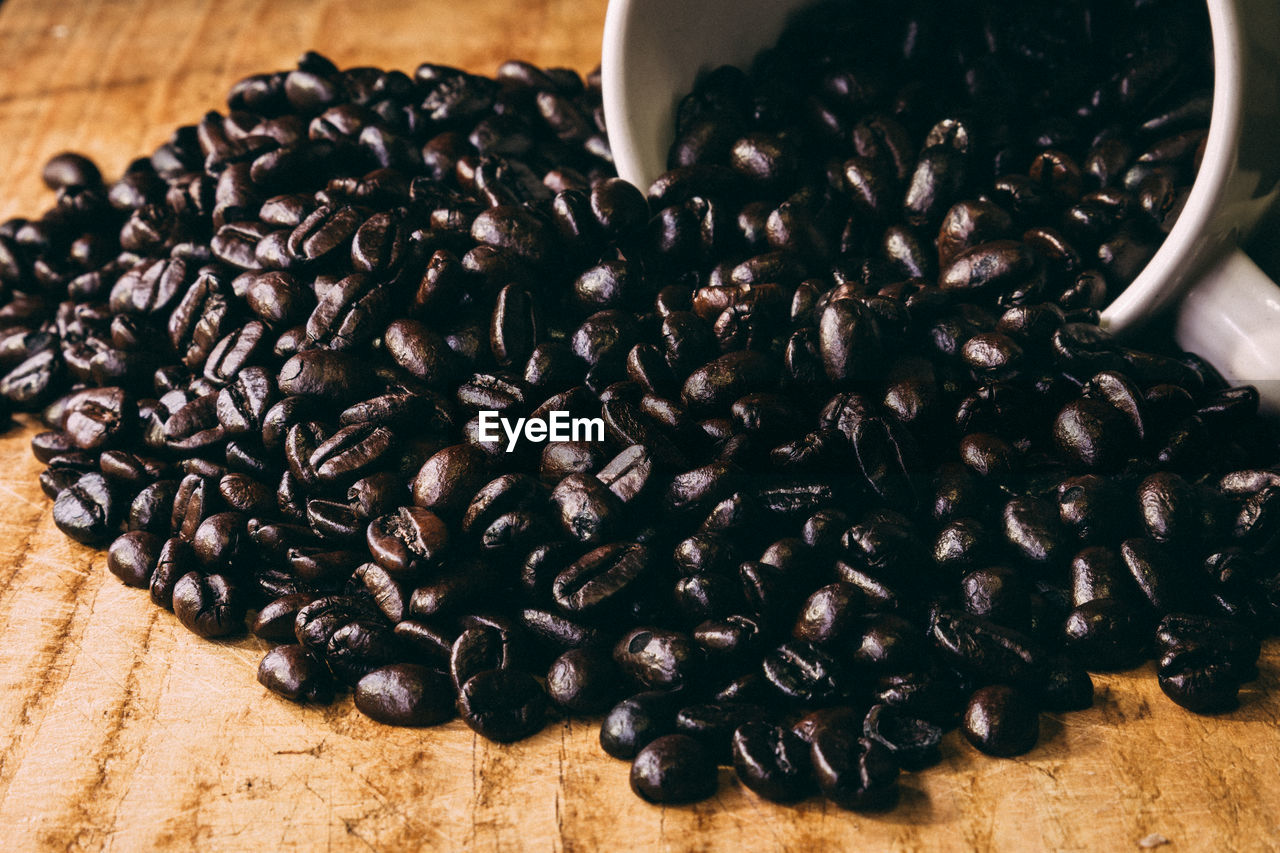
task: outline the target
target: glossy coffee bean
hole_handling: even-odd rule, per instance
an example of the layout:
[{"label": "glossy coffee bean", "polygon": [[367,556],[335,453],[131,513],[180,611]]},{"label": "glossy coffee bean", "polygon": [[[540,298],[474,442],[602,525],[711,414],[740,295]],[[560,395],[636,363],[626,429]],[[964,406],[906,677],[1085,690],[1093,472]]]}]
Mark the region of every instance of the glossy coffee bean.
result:
[{"label": "glossy coffee bean", "polygon": [[422,665],[405,663],[391,665],[370,671],[357,682],[354,695],[355,705],[363,714],[381,723],[403,726],[432,726],[454,717],[454,688],[447,677]]},{"label": "glossy coffee bean", "polygon": [[624,674],[641,686],[652,689],[674,689],[692,683],[701,665],[700,653],[692,638],[683,633],[657,628],[637,628],[624,635],[613,648],[613,658]]},{"label": "glossy coffee bean", "polygon": [[676,697],[666,692],[651,691],[636,694],[616,704],[605,716],[600,729],[600,743],[605,752],[616,758],[631,760],[644,747],[657,738],[675,732]]},{"label": "glossy coffee bean", "polygon": [[537,732],[544,726],[547,709],[547,696],[536,680],[527,673],[513,669],[486,670],[473,676],[463,684],[458,694],[457,709],[464,722],[476,732],[495,742],[504,743],[520,740]]},{"label": "glossy coffee bean", "polygon": [[178,579],[173,588],[172,598],[174,613],[186,628],[201,637],[212,638],[231,636],[244,631],[246,609],[243,594],[226,576],[217,574],[204,576],[197,572],[190,572]]},{"label": "glossy coffee bean", "polygon": [[630,776],[632,791],[649,802],[667,804],[680,804],[706,799],[715,793],[718,783],[716,763],[705,748],[696,740],[686,735],[672,734],[659,737],[640,749],[633,760]]},{"label": "glossy coffee bean", "polygon": [[599,649],[571,649],[558,656],[548,670],[546,681],[547,694],[555,706],[569,713],[585,715],[597,714],[609,708],[621,691],[621,679],[615,663],[607,652]]},{"label": "glossy coffee bean", "polygon": [[897,802],[899,769],[887,747],[862,735],[858,730],[820,724],[814,732],[810,746],[814,775],[824,796],[840,807],[853,810],[882,810],[893,806]]},{"label": "glossy coffee bean", "polygon": [[59,493],[54,504],[53,514],[54,522],[65,535],[85,544],[98,544],[110,537],[114,530],[119,510],[116,491],[103,476],[96,473],[86,473]]},{"label": "glossy coffee bean", "polygon": [[132,531],[121,536],[114,540],[108,551],[107,562],[108,569],[128,586],[144,589],[148,588],[159,557],[161,541],[156,535],[142,531]]},{"label": "glossy coffee bean", "polygon": [[913,717],[900,708],[885,704],[873,705],[863,721],[863,733],[869,739],[886,747],[899,766],[906,770],[919,770],[937,763],[941,760],[940,746],[943,732],[939,727],[927,721]]},{"label": "glossy coffee bean", "polygon": [[1004,685],[993,685],[974,691],[966,707],[962,730],[967,740],[982,752],[999,757],[1010,757],[1026,753],[1034,747],[1039,737],[1039,714],[1033,699],[1021,689]]},{"label": "glossy coffee bean", "polygon": [[775,802],[790,802],[802,798],[812,784],[809,745],[790,730],[763,722],[748,722],[739,726],[733,734],[732,743],[733,763],[737,777],[746,787],[765,799]]},{"label": "glossy coffee bean", "polygon": [[299,644],[278,645],[266,654],[258,667],[257,678],[260,683],[272,692],[292,701],[302,703],[326,704],[332,701],[334,693],[332,677],[323,663]]}]

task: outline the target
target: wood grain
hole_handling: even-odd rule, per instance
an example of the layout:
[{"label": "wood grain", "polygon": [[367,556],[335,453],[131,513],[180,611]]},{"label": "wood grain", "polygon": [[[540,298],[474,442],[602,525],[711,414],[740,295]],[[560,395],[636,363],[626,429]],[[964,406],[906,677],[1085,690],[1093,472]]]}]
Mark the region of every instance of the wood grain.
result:
[{"label": "wood grain", "polygon": [[[1097,702],[1089,712],[1046,716],[1041,746],[1023,759],[982,758],[952,732],[941,767],[905,777],[901,808],[881,816],[846,813],[815,800],[787,809],[764,803],[738,786],[726,770],[718,797],[697,806],[659,809],[642,804],[627,788],[627,766],[602,755],[592,722],[557,723],[526,743],[503,747],[477,740],[460,722],[429,731],[393,729],[368,722],[344,699],[328,709],[299,708],[269,696],[252,678],[265,644],[249,638],[223,644],[200,641],[106,572],[104,555],[69,543],[55,530],[27,444],[36,427],[29,422],[0,436],[0,718],[0,848],[16,850],[584,850],[1126,850],[1168,839],[1170,850],[1280,850],[1279,650],[1272,644],[1240,711],[1213,719],[1188,715],[1164,699],[1149,670],[1097,678]],[[312,47],[342,63],[411,68],[425,58],[490,72],[508,55],[588,70],[596,64],[604,3],[525,0],[415,3],[195,0],[165,2],[6,0],[0,9],[0,217],[37,213],[51,201],[36,177],[45,158],[67,147],[88,152],[111,174],[164,140],[172,128],[218,106],[228,85],[247,73],[283,67]]]}]

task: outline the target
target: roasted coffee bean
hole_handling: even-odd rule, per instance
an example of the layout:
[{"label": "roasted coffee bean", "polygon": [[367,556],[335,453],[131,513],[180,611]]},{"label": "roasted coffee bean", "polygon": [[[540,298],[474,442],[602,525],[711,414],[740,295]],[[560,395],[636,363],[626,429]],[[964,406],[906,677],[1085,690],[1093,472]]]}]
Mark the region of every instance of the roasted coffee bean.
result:
[{"label": "roasted coffee bean", "polygon": [[1250,681],[1257,676],[1256,664],[1261,651],[1261,646],[1256,635],[1246,627],[1231,619],[1187,614],[1170,614],[1162,619],[1156,629],[1156,643],[1164,651],[1182,647],[1201,647],[1221,658],[1233,668],[1242,681]]},{"label": "roasted coffee bean", "polygon": [[430,575],[429,579],[413,590],[410,600],[410,610],[413,615],[421,617],[431,617],[442,614],[456,614],[463,608],[485,595],[491,594],[498,579],[488,566],[474,558],[450,563],[437,572]]},{"label": "roasted coffee bean", "polygon": [[297,353],[288,359],[281,367],[277,377],[277,385],[284,396],[308,395],[335,402],[355,399],[358,393],[369,385],[368,367],[345,352],[316,349]]},{"label": "roasted coffee bean", "polygon": [[554,705],[568,713],[588,715],[600,713],[608,709],[620,693],[621,681],[617,668],[607,651],[599,649],[570,649],[555,659],[547,673],[546,686],[548,695]]},{"label": "roasted coffee bean", "polygon": [[1177,474],[1169,472],[1159,472],[1146,477],[1138,487],[1138,498],[1143,522],[1149,536],[1159,542],[1184,542],[1196,540],[1199,532],[1200,514],[1196,494],[1192,486]]},{"label": "roasted coffee bean", "polygon": [[244,631],[246,607],[244,596],[227,576],[219,574],[203,575],[197,572],[190,572],[177,579],[172,594],[173,609],[180,622],[189,630],[201,637],[214,638],[234,635]]},{"label": "roasted coffee bean", "polygon": [[1123,541],[1120,550],[1122,559],[1148,602],[1157,612],[1162,613],[1184,610],[1183,603],[1191,600],[1195,581],[1191,575],[1181,553],[1176,547],[1145,538],[1134,538]]},{"label": "roasted coffee bean", "polygon": [[1039,714],[1032,698],[1022,690],[1005,685],[993,685],[976,690],[969,700],[964,716],[963,729],[966,739],[982,752],[999,757],[1010,757],[1026,753],[1034,747],[1039,737]]},{"label": "roasted coffee bean", "polygon": [[1018,631],[995,624],[982,618],[954,611],[942,611],[934,618],[931,634],[934,645],[948,663],[980,679],[1018,683],[1033,683],[1041,676],[1044,663],[1044,651],[1034,639]]},{"label": "roasted coffee bean", "polygon": [[759,721],[741,724],[733,734],[732,743],[733,764],[738,778],[745,786],[765,799],[776,802],[791,802],[803,797],[812,784],[809,744],[787,729]]},{"label": "roasted coffee bean", "polygon": [[216,399],[215,409],[218,421],[228,434],[235,434],[261,431],[266,415],[276,401],[275,381],[265,369],[258,367],[248,367],[238,372],[234,382],[221,390]]},{"label": "roasted coffee bean", "polygon": [[164,534],[169,532],[169,525],[173,515],[173,505],[174,497],[178,492],[178,480],[157,480],[157,482],[145,485],[129,505],[129,514],[125,524],[129,530],[145,530],[149,533]]},{"label": "roasted coffee bean", "polygon": [[1064,628],[1066,647],[1076,655],[1080,661],[1093,670],[1125,669],[1135,665],[1145,657],[1144,618],[1133,606],[1112,598],[1093,598],[1076,606],[1067,617]]},{"label": "roasted coffee bean", "polygon": [[1110,539],[1125,526],[1126,518],[1123,492],[1115,481],[1095,475],[1085,475],[1064,479],[1056,489],[1060,521],[1083,542],[1101,542]]},{"label": "roasted coffee bean", "polygon": [[835,583],[823,587],[812,593],[804,604],[797,619],[793,632],[796,639],[819,645],[829,644],[851,635],[856,625],[856,620],[865,603],[857,587],[844,583]]},{"label": "roasted coffee bean", "polygon": [[809,642],[803,641],[794,641],[782,645],[763,659],[762,665],[764,676],[784,699],[809,706],[828,704],[840,697],[846,688],[845,673],[837,660]]},{"label": "roasted coffee bean", "polygon": [[327,704],[332,701],[334,693],[331,675],[322,662],[299,644],[278,645],[266,654],[259,666],[257,676],[259,682],[269,690],[291,701],[302,703]]},{"label": "roasted coffee bean", "polygon": [[939,727],[927,721],[909,716],[901,708],[886,704],[877,704],[872,707],[866,716],[863,725],[863,733],[870,740],[880,744],[886,748],[900,767],[907,770],[920,770],[937,763],[941,760],[940,747],[943,732]]},{"label": "roasted coffee bean", "polygon": [[856,728],[846,728],[835,725],[818,724],[810,742],[811,756],[815,777],[824,796],[840,807],[855,810],[880,810],[891,807],[896,803],[898,795],[897,779],[899,768],[888,748],[873,740],[863,737]]},{"label": "roasted coffee bean", "polygon": [[400,663],[373,670],[362,677],[357,683],[354,693],[355,705],[363,714],[381,723],[403,726],[432,726],[446,721],[454,716],[454,688],[443,674],[418,664]]},{"label": "roasted coffee bean", "polygon": [[1082,398],[1069,404],[1060,411],[1053,426],[1055,442],[1058,450],[1069,463],[1091,471],[1111,472],[1120,466],[1133,448],[1133,427],[1123,414],[1106,402],[1089,398]]},{"label": "roasted coffee bean", "polygon": [[370,553],[378,564],[398,578],[407,576],[438,563],[446,552],[450,541],[447,527],[440,518],[428,510],[417,507],[400,507],[395,513],[382,516],[369,522],[366,539]]},{"label": "roasted coffee bean", "polygon": [[1106,598],[1121,601],[1133,599],[1136,591],[1128,581],[1128,571],[1117,550],[1109,547],[1093,546],[1084,549],[1077,553],[1071,562],[1072,602],[1077,607],[1089,601]]},{"label": "roasted coffee bean", "polygon": [[857,668],[871,673],[900,671],[910,669],[922,662],[925,644],[916,626],[903,617],[890,613],[878,613],[861,617],[856,623],[848,646],[851,650],[850,662]]},{"label": "roasted coffee bean", "polygon": [[295,638],[294,629],[297,613],[300,609],[310,603],[312,597],[303,593],[291,593],[275,598],[261,607],[250,626],[251,632],[256,636],[270,642],[291,642]]},{"label": "roasted coffee bean", "polygon": [[210,569],[225,569],[235,567],[243,555],[248,552],[250,545],[245,516],[239,512],[223,512],[213,514],[202,520],[192,536],[192,549],[201,563]]},{"label": "roasted coffee bean", "polygon": [[102,475],[95,473],[85,473],[58,493],[53,509],[54,522],[65,535],[84,544],[98,544],[109,538],[115,530],[119,509],[119,501],[116,491]]},{"label": "roasted coffee bean", "polygon": [[486,481],[487,462],[483,453],[470,445],[459,444],[444,448],[426,460],[412,481],[412,490],[415,504],[436,511],[446,512],[460,510],[480,486]]},{"label": "roasted coffee bean", "polygon": [[72,152],[61,152],[44,163],[41,175],[46,186],[54,191],[72,187],[96,187],[102,185],[102,176],[95,164],[85,156]]},{"label": "roasted coffee bean", "polygon": [[1092,706],[1094,695],[1093,683],[1089,673],[1080,665],[1064,657],[1059,657],[1050,662],[1044,684],[1038,694],[1039,704],[1046,711],[1064,711],[1083,710]]},{"label": "roasted coffee bean", "polygon": [[1067,543],[1062,531],[1058,513],[1050,502],[1031,497],[1013,499],[1004,507],[1003,518],[1005,537],[1009,545],[1027,561],[1037,564],[1052,564],[1061,560]]},{"label": "roasted coffee bean", "polygon": [[511,632],[494,626],[476,625],[462,631],[453,643],[450,653],[450,675],[457,690],[473,675],[490,670],[511,668],[515,664]]},{"label": "roasted coffee bean", "polygon": [[479,673],[471,677],[458,692],[457,709],[464,722],[476,732],[495,742],[506,743],[526,738],[543,728],[547,709],[547,698],[542,688],[532,676],[522,671],[513,669],[497,669]]},{"label": "roasted coffee bean", "polygon": [[614,647],[613,656],[623,673],[641,686],[652,689],[675,689],[691,683],[696,676],[701,663],[699,650],[689,636],[678,632],[655,628],[637,628],[625,634]]},{"label": "roasted coffee bean", "polygon": [[619,543],[598,547],[569,566],[556,577],[552,585],[552,594],[557,604],[567,613],[574,615],[599,614],[608,610],[616,611],[626,605],[628,599],[635,597],[634,589],[646,576],[650,559],[648,549],[641,545]]},{"label": "roasted coffee bean", "polygon": [[1214,713],[1232,710],[1238,706],[1238,695],[1241,679],[1230,663],[1206,648],[1192,646],[1188,647],[1176,647],[1163,655],[1158,664],[1158,682],[1163,692],[1179,705],[1197,713]]},{"label": "roasted coffee bean", "polygon": [[713,409],[726,407],[750,392],[771,391],[776,381],[776,367],[760,353],[745,350],[725,354],[690,374],[684,383],[681,394],[685,404],[691,408]]},{"label": "roasted coffee bean", "polygon": [[666,692],[654,691],[636,694],[618,703],[608,713],[600,727],[600,743],[605,752],[616,758],[631,760],[642,749],[655,739],[675,732],[676,697]]},{"label": "roasted coffee bean", "polygon": [[632,763],[630,779],[632,789],[636,794],[650,802],[666,804],[688,803],[708,798],[714,794],[718,784],[716,763],[709,753],[697,740],[683,734],[672,734],[659,737],[639,750]]},{"label": "roasted coffee bean", "polygon": [[142,531],[132,531],[115,539],[108,550],[107,566],[109,570],[128,586],[146,589],[150,586],[151,577],[159,557],[161,541],[155,534]]},{"label": "roasted coffee bean", "polygon": [[622,502],[600,479],[589,474],[571,474],[562,480],[552,492],[550,499],[557,512],[559,520],[565,534],[587,545],[595,545],[607,539],[617,525],[617,517],[622,508]]},{"label": "roasted coffee bean", "polygon": [[178,580],[197,568],[197,560],[189,544],[178,537],[171,537],[162,543],[154,571],[151,576],[149,590],[152,601],[159,606],[172,610],[174,589]]}]

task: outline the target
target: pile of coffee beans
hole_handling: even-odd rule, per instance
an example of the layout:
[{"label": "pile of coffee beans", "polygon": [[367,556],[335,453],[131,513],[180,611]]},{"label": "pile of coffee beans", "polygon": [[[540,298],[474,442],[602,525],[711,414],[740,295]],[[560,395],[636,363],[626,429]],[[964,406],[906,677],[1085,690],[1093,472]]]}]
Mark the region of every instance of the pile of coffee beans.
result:
[{"label": "pile of coffee beans", "polygon": [[[1065,0],[1056,4],[865,2],[816,7],[749,69],[710,72],[682,104],[670,170],[645,193],[613,177],[596,79],[511,61],[492,79],[428,63],[410,75],[303,56],[296,69],[241,80],[227,102],[107,183],[86,158],[60,154],[43,172],[58,201],[41,219],[0,224],[0,391],[7,407],[38,412],[48,428],[31,441],[59,529],[81,543],[109,544],[108,569],[205,638],[251,632],[271,644],[257,679],[287,700],[324,703],[349,688],[359,711],[387,725],[430,726],[455,717],[495,742],[530,737],[555,715],[602,716],[602,749],[631,763],[632,788],[651,802],[683,802],[711,796],[722,764],[762,798],[788,802],[819,792],[847,809],[891,807],[900,775],[938,763],[943,732],[958,726],[979,751],[1005,757],[1034,748],[1041,714],[1088,707],[1094,695],[1088,670],[1127,669],[1155,657],[1160,687],[1197,713],[1233,708],[1280,616],[1280,444],[1251,387],[1231,388],[1195,355],[1118,343],[1099,327],[1097,311],[1142,268],[1181,208],[1203,147],[1212,79],[1204,7],[1190,0]],[[585,427],[580,436],[545,441],[558,413]]]}]

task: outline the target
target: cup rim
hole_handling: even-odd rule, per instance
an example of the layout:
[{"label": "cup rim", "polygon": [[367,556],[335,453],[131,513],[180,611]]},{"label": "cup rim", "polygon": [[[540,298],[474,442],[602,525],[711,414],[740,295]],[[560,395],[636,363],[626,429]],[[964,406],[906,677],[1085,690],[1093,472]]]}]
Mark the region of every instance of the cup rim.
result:
[{"label": "cup rim", "polygon": [[[625,48],[634,4],[621,0],[608,0],[602,38],[602,65],[601,69],[602,99],[612,156],[619,175],[629,180],[634,180],[623,172],[635,173],[641,160],[636,144],[637,135],[629,110],[624,110],[623,105],[627,103],[624,66]],[[638,187],[647,194],[648,187]]]},{"label": "cup rim", "polygon": [[1101,315],[1102,326],[1115,333],[1138,325],[1150,316],[1159,297],[1185,285],[1203,260],[1197,257],[1211,236],[1209,229],[1222,203],[1235,161],[1235,151],[1242,125],[1244,77],[1242,35],[1235,0],[1205,0],[1209,12],[1214,74],[1210,120],[1204,156],[1183,209],[1174,225],[1153,256],[1130,284],[1106,306]]}]

